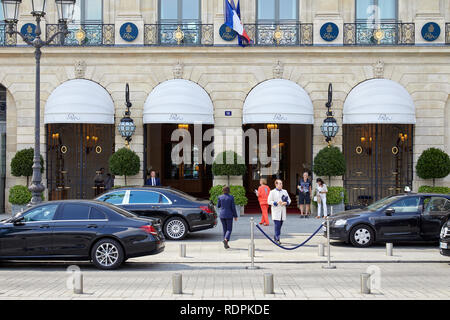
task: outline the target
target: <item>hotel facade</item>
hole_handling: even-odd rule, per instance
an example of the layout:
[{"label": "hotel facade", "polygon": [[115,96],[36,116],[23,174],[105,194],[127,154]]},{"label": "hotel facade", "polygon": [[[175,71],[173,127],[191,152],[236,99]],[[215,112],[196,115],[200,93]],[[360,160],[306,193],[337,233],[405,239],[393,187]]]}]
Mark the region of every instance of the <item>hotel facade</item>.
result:
[{"label": "hotel facade", "polygon": [[[303,172],[312,168],[314,156],[327,145],[320,128],[326,116],[329,84],[332,83],[332,112],[340,128],[332,143],[343,151],[347,164],[346,175],[331,179],[331,185],[346,187],[351,205],[361,205],[391,194],[402,192],[406,184],[416,192],[419,186],[433,183],[417,177],[414,166],[424,149],[435,147],[450,153],[450,0],[240,0],[241,19],[253,43],[244,47],[239,46],[237,37],[224,26],[224,0],[77,0],[73,22],[69,24],[70,35],[63,41],[59,38],[41,51],[41,153],[45,160],[44,180],[46,199],[94,198],[96,172],[102,167],[109,173],[108,160],[114,151],[126,145],[117,127],[125,111],[125,83],[129,84],[132,106],[130,110],[136,129],[129,146],[141,159],[140,173],[127,179],[129,185],[142,185],[150,168],[157,171],[163,183],[193,194],[206,195],[212,185],[226,182],[226,178],[212,176],[210,166],[200,162],[197,150],[207,147],[210,141],[197,142],[192,139],[193,152],[191,165],[172,163],[171,152],[176,142],[170,140],[173,129],[184,128],[194,134],[194,123],[202,122],[201,134],[211,128],[238,133],[250,129],[279,129],[280,166],[269,179],[282,178],[288,191],[295,194],[296,182]],[[4,24],[0,24],[0,101],[1,163],[0,206],[8,213],[11,206],[8,202],[9,189],[16,184],[26,185],[26,177],[12,177],[10,163],[17,151],[34,146],[35,72],[34,49],[6,33]],[[261,176],[262,163],[250,164],[247,159],[247,175],[231,178],[231,184],[243,184],[248,190],[254,190]],[[35,29],[30,0],[21,4],[17,30],[32,37]],[[54,1],[48,1],[47,14],[41,24],[44,40],[58,30]],[[247,150],[256,146],[213,138],[214,154],[237,145],[237,150]],[[450,186],[450,177],[436,180],[436,185]],[[116,177],[115,185],[124,185],[123,177]]]}]

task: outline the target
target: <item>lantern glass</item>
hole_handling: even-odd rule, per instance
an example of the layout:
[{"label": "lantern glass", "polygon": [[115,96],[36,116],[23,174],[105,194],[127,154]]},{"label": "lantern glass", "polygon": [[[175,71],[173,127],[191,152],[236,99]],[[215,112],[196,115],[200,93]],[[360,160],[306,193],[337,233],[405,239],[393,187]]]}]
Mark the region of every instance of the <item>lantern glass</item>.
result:
[{"label": "lantern glass", "polygon": [[118,130],[122,137],[127,138],[131,138],[135,131],[136,127],[132,119],[128,117],[126,117],[121,120],[118,126]]},{"label": "lantern glass", "polygon": [[321,131],[322,133],[325,137],[330,139],[335,137],[337,135],[339,128],[339,127],[335,119],[333,118],[328,118],[326,119],[325,119],[321,127]]},{"label": "lantern glass", "polygon": [[44,16],[45,14],[46,0],[31,0],[32,2],[32,14],[36,16]]},{"label": "lantern glass", "polygon": [[4,19],[5,22],[10,23],[17,23],[18,19],[19,12],[19,8],[22,1],[23,0],[1,0],[2,4],[3,12],[3,17],[0,16],[0,18]]},{"label": "lantern glass", "polygon": [[72,21],[73,17],[75,4],[76,0],[55,0],[58,16],[59,21],[66,21],[64,22]]}]

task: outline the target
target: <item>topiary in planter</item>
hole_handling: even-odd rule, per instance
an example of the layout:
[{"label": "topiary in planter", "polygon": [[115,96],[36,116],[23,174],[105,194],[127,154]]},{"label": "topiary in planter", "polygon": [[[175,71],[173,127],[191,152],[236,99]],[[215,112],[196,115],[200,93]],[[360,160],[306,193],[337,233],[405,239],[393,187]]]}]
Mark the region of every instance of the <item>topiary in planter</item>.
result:
[{"label": "topiary in planter", "polygon": [[18,185],[16,185],[11,188],[10,189],[9,193],[9,197],[8,199],[11,204],[16,205],[25,205],[29,203],[31,201],[32,195],[31,193],[26,186]]},{"label": "topiary in planter", "polygon": [[138,174],[140,169],[140,160],[137,154],[133,151],[127,148],[121,148],[111,155],[109,159],[109,167],[112,174],[119,176],[124,176],[125,180],[125,187],[127,184],[127,176],[132,176]]},{"label": "topiary in planter", "polygon": [[448,187],[440,187],[424,186],[420,186],[418,190],[419,193],[431,193],[446,194],[450,194],[450,188]]},{"label": "topiary in planter", "polygon": [[[326,198],[327,205],[335,205],[340,204],[344,201],[344,204],[348,204],[348,195],[346,190],[342,187],[327,187],[328,191]],[[317,206],[317,202],[313,200],[313,204]],[[342,193],[344,194],[344,198],[342,198]],[[316,196],[317,195],[315,191],[314,196]]]},{"label": "topiary in planter", "polygon": [[217,156],[212,165],[212,172],[214,176],[227,176],[228,180],[228,186],[230,183],[230,176],[243,176],[246,171],[246,166],[243,158],[236,153],[232,151],[224,151]]},{"label": "topiary in planter", "polygon": [[[246,192],[244,187],[242,186],[237,185],[233,185],[231,186],[230,187],[230,195],[233,195],[235,202],[236,205],[240,206],[244,206],[247,204],[248,200],[246,196]],[[218,199],[219,196],[223,194],[222,190],[224,186],[225,185],[216,185],[211,188],[209,192],[210,194],[210,198],[208,198],[212,201],[214,205],[217,205]]]},{"label": "topiary in planter", "polygon": [[[25,176],[27,180],[27,187],[29,184],[29,178],[33,173],[32,165],[33,167],[34,149],[29,147],[28,149],[24,149],[17,152],[11,161],[11,174],[16,177]],[[40,159],[41,169],[41,173],[45,172],[44,171],[44,160],[41,154]]]},{"label": "topiary in planter", "polygon": [[330,186],[331,176],[343,176],[346,171],[346,165],[345,158],[343,154],[340,149],[334,146],[326,147],[320,150],[314,159],[313,171],[316,175],[321,176],[329,176],[329,184]]},{"label": "topiary in planter", "polygon": [[435,186],[435,179],[445,178],[450,172],[450,159],[449,155],[440,149],[436,148],[430,148],[424,151],[423,151],[417,162],[416,167],[416,171],[417,175],[422,179],[433,179],[433,186]]}]

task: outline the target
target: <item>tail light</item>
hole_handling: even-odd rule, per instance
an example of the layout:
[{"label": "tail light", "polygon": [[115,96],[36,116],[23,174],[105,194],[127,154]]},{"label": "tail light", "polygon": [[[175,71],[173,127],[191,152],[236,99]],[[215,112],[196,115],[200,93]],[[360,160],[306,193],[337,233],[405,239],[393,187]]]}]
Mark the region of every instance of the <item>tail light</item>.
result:
[{"label": "tail light", "polygon": [[209,214],[213,214],[213,210],[208,206],[200,206],[200,209],[204,212]]},{"label": "tail light", "polygon": [[158,233],[155,228],[151,225],[143,225],[145,226],[141,226],[140,229],[144,230],[146,233],[151,234],[156,236],[157,234],[158,236]]}]

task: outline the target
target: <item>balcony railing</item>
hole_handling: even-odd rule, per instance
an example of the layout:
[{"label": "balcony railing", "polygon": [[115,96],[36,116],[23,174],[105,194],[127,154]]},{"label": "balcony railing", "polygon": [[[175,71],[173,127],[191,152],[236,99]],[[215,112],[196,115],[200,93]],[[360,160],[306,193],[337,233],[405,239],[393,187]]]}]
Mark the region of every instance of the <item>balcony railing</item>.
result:
[{"label": "balcony railing", "polygon": [[446,44],[450,44],[450,23],[446,23]]},{"label": "balcony railing", "polygon": [[254,45],[259,46],[306,46],[313,45],[313,24],[304,24],[300,23],[286,24],[263,24],[260,23],[256,24],[246,24],[245,28],[250,38],[254,41]]},{"label": "balcony railing", "polygon": [[376,23],[372,24],[362,23],[344,23],[344,45],[415,45],[415,23]]},{"label": "balcony railing", "polygon": [[[113,24],[80,24],[74,25],[72,24],[68,26],[69,34],[67,37],[56,37],[51,43],[51,45],[62,46],[107,46],[115,44],[115,32]],[[57,32],[60,28],[58,24],[46,24],[46,35],[47,39]]]},{"label": "balcony railing", "polygon": [[209,46],[214,44],[214,28],[212,24],[186,23],[184,24],[146,24],[144,27],[144,45],[167,46]]},{"label": "balcony railing", "polygon": [[15,46],[17,43],[17,34],[9,35],[6,33],[7,25],[3,23],[0,23],[0,46]]}]

